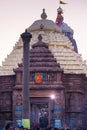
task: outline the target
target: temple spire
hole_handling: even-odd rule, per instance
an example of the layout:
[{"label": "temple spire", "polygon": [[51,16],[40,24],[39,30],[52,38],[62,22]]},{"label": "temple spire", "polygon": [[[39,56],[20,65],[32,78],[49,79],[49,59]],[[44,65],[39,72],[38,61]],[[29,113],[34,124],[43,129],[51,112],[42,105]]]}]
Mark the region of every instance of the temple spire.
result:
[{"label": "temple spire", "polygon": [[57,9],[57,13],[56,24],[59,26],[61,26],[63,21],[63,15],[62,17],[63,12],[63,8],[62,10],[61,5],[68,4],[64,2],[65,1],[59,0],[59,8]]},{"label": "temple spire", "polygon": [[57,10],[57,14],[56,23],[57,25],[61,26],[61,25],[63,21],[63,15],[62,17],[63,11],[61,7],[60,6]]}]

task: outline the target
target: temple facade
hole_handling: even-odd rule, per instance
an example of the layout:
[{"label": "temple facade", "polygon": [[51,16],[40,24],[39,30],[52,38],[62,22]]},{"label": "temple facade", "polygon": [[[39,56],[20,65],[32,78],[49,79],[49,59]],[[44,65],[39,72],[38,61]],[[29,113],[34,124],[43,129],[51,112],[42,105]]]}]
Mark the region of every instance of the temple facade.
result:
[{"label": "temple facade", "polygon": [[[72,128],[77,127],[87,127],[87,90],[87,67],[86,63],[82,59],[81,55],[78,52],[77,44],[73,36],[74,32],[67,24],[63,22],[62,10],[59,6],[58,10],[58,14],[55,22],[47,19],[47,16],[44,9],[41,15],[41,19],[35,21],[28,29],[26,30],[32,34],[32,38],[30,44],[30,59],[29,74],[30,72],[29,82],[30,88],[29,93],[30,103],[29,101],[30,108],[31,126],[36,125],[34,124],[40,125],[40,117],[46,117],[48,121],[48,124],[50,127],[54,120],[56,128],[56,123],[60,127],[66,125]],[[22,81],[23,75],[23,43],[20,37],[18,41],[14,46],[12,52],[8,55],[0,68],[0,120],[9,120],[16,121],[22,119],[22,101],[23,79]],[[55,97],[54,99],[50,99],[53,94]]]}]

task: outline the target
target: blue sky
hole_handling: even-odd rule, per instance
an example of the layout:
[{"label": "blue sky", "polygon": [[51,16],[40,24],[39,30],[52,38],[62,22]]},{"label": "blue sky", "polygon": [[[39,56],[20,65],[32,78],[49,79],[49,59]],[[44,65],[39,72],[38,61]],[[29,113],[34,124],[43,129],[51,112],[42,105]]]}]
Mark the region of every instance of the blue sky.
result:
[{"label": "blue sky", "polygon": [[[3,60],[4,62],[4,60],[8,54],[12,51],[13,47],[18,40],[20,36],[20,34],[24,32],[26,28],[27,28],[36,20],[40,19],[40,16],[42,12],[42,9],[45,8],[46,12],[48,17],[47,18],[54,21],[54,23],[57,15],[57,9],[59,6],[59,0],[0,0],[0,66]],[[82,54],[83,59],[86,60],[87,60],[87,0],[62,0],[68,4],[60,6],[63,8],[64,12],[63,17],[64,15],[64,22],[68,24],[74,31],[74,37],[77,43],[79,54]]]}]

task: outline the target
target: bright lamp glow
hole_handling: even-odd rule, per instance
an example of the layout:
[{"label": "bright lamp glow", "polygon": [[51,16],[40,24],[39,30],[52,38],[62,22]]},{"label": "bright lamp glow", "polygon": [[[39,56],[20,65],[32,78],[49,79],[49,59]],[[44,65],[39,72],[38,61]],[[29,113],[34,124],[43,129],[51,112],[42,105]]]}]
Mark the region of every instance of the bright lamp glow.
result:
[{"label": "bright lamp glow", "polygon": [[51,99],[54,99],[55,97],[55,95],[51,95]]}]

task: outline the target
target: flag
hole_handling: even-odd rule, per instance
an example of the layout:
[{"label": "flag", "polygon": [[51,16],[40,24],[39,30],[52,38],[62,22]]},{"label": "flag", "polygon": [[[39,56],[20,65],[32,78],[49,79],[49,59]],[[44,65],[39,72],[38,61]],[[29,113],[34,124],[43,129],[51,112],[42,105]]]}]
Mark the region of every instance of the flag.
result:
[{"label": "flag", "polygon": [[60,0],[60,4],[68,4],[64,2]]}]

